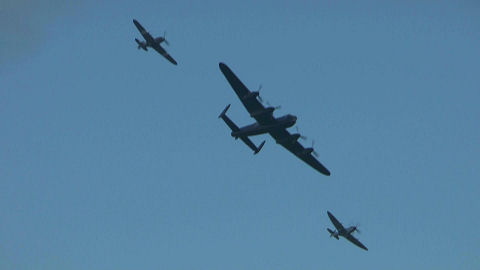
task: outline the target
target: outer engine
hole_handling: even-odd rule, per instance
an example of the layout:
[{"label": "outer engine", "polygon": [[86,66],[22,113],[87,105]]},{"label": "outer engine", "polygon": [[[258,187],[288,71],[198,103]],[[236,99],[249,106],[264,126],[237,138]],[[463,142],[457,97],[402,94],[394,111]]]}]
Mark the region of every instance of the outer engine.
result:
[{"label": "outer engine", "polygon": [[247,100],[251,98],[255,98],[259,96],[259,91],[254,91],[252,92],[251,92],[243,97],[243,100]]},{"label": "outer engine", "polygon": [[310,148],[305,148],[302,153],[303,155],[307,155],[312,153],[314,150],[312,147],[308,147]]}]

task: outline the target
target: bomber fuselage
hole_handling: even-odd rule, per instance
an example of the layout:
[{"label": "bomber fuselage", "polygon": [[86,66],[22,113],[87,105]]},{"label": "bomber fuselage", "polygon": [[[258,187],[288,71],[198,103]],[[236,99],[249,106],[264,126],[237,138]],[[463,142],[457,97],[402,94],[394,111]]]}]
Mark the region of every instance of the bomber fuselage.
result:
[{"label": "bomber fuselage", "polygon": [[267,125],[263,125],[258,123],[256,123],[242,127],[237,131],[232,131],[231,136],[236,138],[240,137],[249,136],[253,136],[268,133],[273,129],[282,128],[287,128],[291,127],[296,123],[297,117],[293,115],[289,114],[275,119],[275,123]]}]

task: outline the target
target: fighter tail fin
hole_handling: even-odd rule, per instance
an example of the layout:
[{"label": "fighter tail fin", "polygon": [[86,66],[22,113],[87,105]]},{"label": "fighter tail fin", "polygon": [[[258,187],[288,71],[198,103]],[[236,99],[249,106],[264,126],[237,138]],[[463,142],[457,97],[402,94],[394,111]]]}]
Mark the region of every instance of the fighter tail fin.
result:
[{"label": "fighter tail fin", "polygon": [[337,234],[333,231],[331,229],[327,228],[327,230],[330,234],[330,237],[335,237],[338,241],[339,238]]},{"label": "fighter tail fin", "polygon": [[142,49],[146,51],[147,51],[147,49],[146,44],[142,42],[136,38],[135,39],[135,40],[138,45],[137,49],[138,47],[138,49]]}]

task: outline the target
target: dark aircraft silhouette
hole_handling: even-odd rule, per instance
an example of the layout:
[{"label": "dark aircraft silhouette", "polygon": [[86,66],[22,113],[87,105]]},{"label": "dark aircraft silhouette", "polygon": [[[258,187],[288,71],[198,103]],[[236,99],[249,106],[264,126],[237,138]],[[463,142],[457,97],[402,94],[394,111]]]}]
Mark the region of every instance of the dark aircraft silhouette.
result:
[{"label": "dark aircraft silhouette", "polygon": [[352,235],[355,231],[359,232],[357,226],[351,226],[347,228],[344,228],[342,224],[328,211],[327,212],[327,213],[331,221],[337,230],[333,231],[331,229],[327,228],[327,230],[330,234],[331,237],[335,237],[338,241],[340,235],[344,237],[351,242],[361,248],[365,250],[368,250],[361,242]]},{"label": "dark aircraft silhouette", "polygon": [[219,63],[220,69],[235,92],[250,114],[256,121],[256,123],[240,128],[231,120],[225,115],[230,106],[229,104],[219,116],[232,129],[231,136],[237,139],[239,138],[257,154],[265,144],[264,140],[258,147],[248,138],[251,136],[268,133],[275,139],[277,143],[281,145],[299,158],[324,175],[330,175],[329,170],[322,165],[312,154],[317,155],[313,148],[304,148],[297,140],[302,137],[299,133],[291,134],[286,129],[291,127],[296,123],[297,117],[290,114],[276,118],[273,116],[273,112],[276,108],[270,106],[266,108],[259,102],[260,97],[258,91],[251,92],[224,63]]},{"label": "dark aircraft silhouette", "polygon": [[135,42],[136,41],[138,45],[138,49],[142,49],[146,51],[147,51],[147,47],[151,47],[154,49],[172,63],[172,64],[177,65],[177,62],[167,53],[165,49],[161,47],[160,43],[164,42],[168,45],[169,45],[168,41],[165,38],[165,33],[163,37],[161,37],[153,38],[145,29],[139,22],[134,19],[133,18],[133,22],[142,35],[144,37],[145,41],[141,41],[135,38]]}]

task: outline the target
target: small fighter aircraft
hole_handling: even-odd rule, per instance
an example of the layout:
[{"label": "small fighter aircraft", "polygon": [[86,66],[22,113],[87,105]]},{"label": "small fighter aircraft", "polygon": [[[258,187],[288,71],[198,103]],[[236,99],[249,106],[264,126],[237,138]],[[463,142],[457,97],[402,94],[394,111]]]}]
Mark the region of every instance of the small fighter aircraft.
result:
[{"label": "small fighter aircraft", "polygon": [[133,19],[133,22],[142,35],[144,37],[145,41],[141,41],[136,38],[135,39],[138,45],[138,49],[142,49],[146,51],[147,51],[147,47],[150,47],[154,49],[172,63],[172,64],[177,65],[177,63],[166,51],[160,44],[165,41],[165,44],[169,45],[168,41],[165,38],[165,32],[163,37],[161,37],[153,38],[137,20]]},{"label": "small fighter aircraft", "polygon": [[368,250],[361,242],[352,235],[355,231],[359,232],[357,226],[351,226],[347,228],[344,228],[344,227],[328,210],[327,213],[331,221],[337,230],[333,231],[327,227],[327,231],[330,233],[330,237],[335,237],[338,241],[340,235],[344,237],[351,242],[361,248],[365,250]]},{"label": "small fighter aircraft", "polygon": [[256,123],[240,128],[229,118],[225,115],[230,106],[228,104],[219,116],[232,129],[231,136],[237,139],[239,138],[257,154],[265,144],[264,140],[258,147],[248,138],[251,136],[268,133],[276,140],[276,143],[281,145],[296,156],[321,173],[328,176],[330,174],[329,170],[322,165],[312,154],[317,155],[313,147],[307,148],[303,147],[297,140],[305,137],[297,133],[291,134],[287,129],[296,123],[297,117],[290,114],[280,117],[274,117],[273,113],[276,107],[269,106],[265,108],[260,101],[259,91],[251,92],[224,63],[219,63],[220,69],[235,92],[249,113],[256,121]]}]

